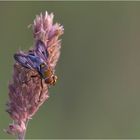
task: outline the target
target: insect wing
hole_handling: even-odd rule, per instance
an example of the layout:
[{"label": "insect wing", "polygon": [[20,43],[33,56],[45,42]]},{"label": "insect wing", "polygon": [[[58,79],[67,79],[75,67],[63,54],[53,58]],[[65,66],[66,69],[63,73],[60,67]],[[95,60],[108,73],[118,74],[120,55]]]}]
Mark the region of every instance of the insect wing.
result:
[{"label": "insect wing", "polygon": [[20,64],[25,67],[30,69],[34,69],[34,64],[33,63],[29,58],[27,54],[21,53],[16,54],[14,55],[14,59]]},{"label": "insect wing", "polygon": [[40,65],[45,61],[41,59],[40,58],[37,54],[33,53],[35,54],[30,54],[28,55],[29,61],[32,65],[34,69],[36,69],[39,73],[40,71]]},{"label": "insect wing", "polygon": [[46,62],[48,57],[48,53],[46,49],[45,48],[45,44],[41,41],[39,40],[38,42],[37,40],[35,52],[37,56],[38,56]]}]

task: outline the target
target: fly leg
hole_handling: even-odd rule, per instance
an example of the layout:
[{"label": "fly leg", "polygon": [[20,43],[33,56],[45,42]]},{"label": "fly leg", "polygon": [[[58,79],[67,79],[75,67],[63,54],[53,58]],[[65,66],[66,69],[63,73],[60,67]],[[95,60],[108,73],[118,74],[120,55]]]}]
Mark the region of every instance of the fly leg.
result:
[{"label": "fly leg", "polygon": [[30,77],[31,78],[26,81],[22,81],[23,85],[25,83],[26,84],[30,81],[31,81],[32,78],[34,78],[38,77],[38,74],[34,75],[33,75]]}]

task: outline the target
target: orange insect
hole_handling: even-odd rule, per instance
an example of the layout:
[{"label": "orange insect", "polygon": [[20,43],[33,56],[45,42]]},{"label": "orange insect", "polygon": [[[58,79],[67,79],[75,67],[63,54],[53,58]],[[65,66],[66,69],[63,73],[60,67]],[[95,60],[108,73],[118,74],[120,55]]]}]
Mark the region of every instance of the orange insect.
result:
[{"label": "orange insect", "polygon": [[33,70],[36,70],[45,81],[47,84],[51,85],[55,85],[55,84],[57,80],[57,76],[55,76],[53,71],[51,67],[49,66],[48,61],[48,54],[49,56],[47,49],[46,51],[45,46],[43,42],[39,40],[40,41],[37,41],[35,50],[28,52],[27,54],[22,52],[18,53],[14,55],[15,60],[20,64],[25,67]]}]

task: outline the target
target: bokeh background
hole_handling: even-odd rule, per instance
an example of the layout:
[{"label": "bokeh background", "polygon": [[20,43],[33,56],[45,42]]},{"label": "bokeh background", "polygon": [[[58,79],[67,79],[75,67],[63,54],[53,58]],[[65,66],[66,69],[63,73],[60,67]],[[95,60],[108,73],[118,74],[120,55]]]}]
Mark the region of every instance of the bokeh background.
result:
[{"label": "bokeh background", "polygon": [[5,111],[5,104],[8,99],[8,81],[12,78],[13,62],[14,64],[13,54],[19,50],[27,50],[33,43],[32,30],[26,27],[32,22],[35,17],[35,15],[46,10],[55,14],[55,21],[63,24],[65,29],[65,33],[62,38],[62,51],[60,60],[57,66],[57,74],[59,79],[55,87],[50,90],[51,95],[48,101],[42,106],[38,112],[29,123],[27,134],[27,138],[60,138],[87,138],[140,138],[140,2],[76,2],[72,1],[66,2],[46,2],[0,2],[0,138],[2,139],[15,138],[3,132],[3,129],[6,128],[11,121],[8,115]]}]

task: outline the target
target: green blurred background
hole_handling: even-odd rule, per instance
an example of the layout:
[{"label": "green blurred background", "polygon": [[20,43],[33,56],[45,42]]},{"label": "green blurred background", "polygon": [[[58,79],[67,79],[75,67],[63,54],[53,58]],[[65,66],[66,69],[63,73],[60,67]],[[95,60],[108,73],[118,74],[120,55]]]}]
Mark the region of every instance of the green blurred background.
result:
[{"label": "green blurred background", "polygon": [[65,29],[65,33],[62,38],[62,51],[60,60],[57,66],[57,70],[56,72],[59,78],[57,85],[50,90],[51,96],[47,102],[42,106],[38,112],[29,123],[27,134],[27,138],[110,138],[140,138],[140,2],[74,2],[0,2],[0,85],[0,138],[15,138],[3,132],[3,128],[6,128],[11,121],[8,115],[5,111],[5,104],[8,99],[8,81],[12,78],[13,62],[14,64],[13,54],[20,49],[25,50],[32,46],[33,40],[32,31],[26,27],[31,23],[35,17],[35,15],[46,10],[55,14],[55,19],[53,20],[63,24]]}]

